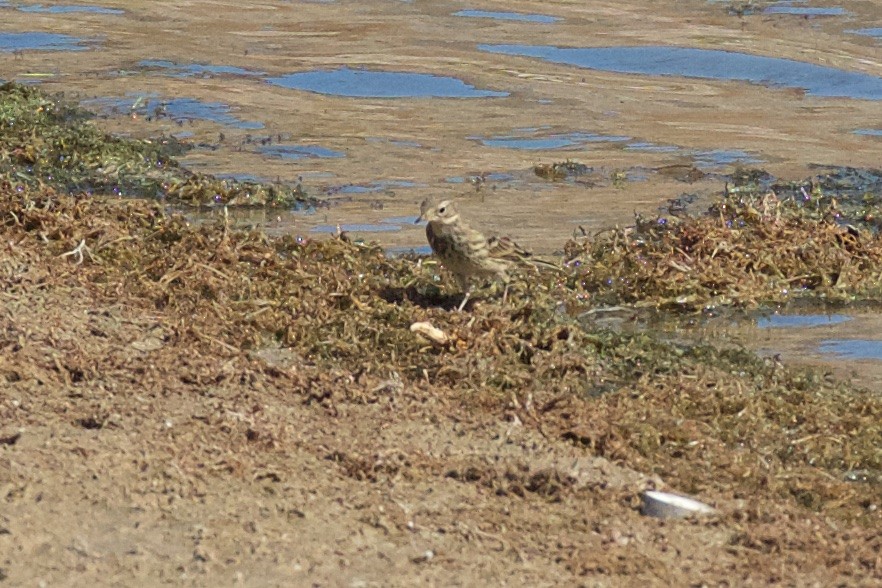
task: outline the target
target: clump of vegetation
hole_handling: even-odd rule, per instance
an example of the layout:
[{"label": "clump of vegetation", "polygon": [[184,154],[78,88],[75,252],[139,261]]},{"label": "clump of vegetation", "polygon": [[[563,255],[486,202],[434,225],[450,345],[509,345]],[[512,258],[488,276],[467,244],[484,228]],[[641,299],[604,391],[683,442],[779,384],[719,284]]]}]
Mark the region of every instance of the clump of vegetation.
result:
[{"label": "clump of vegetation", "polygon": [[724,306],[754,306],[808,298],[841,303],[863,300],[877,300],[882,292],[882,238],[874,228],[880,215],[880,174],[843,168],[805,182],[777,183],[764,172],[738,171],[726,191],[706,212],[696,215],[637,217],[633,227],[607,231],[594,238],[573,239],[566,246],[565,261],[575,271],[567,285],[590,296],[594,304],[625,304],[691,311]]},{"label": "clump of vegetation", "polygon": [[593,169],[584,164],[570,160],[548,164],[538,164],[534,166],[533,170],[536,176],[552,181],[558,181],[573,177],[581,176],[590,173]]},{"label": "clump of vegetation", "polygon": [[10,83],[0,85],[0,174],[13,178],[16,184],[32,186],[47,185],[66,192],[84,192],[166,199],[173,202],[191,205],[289,206],[309,200],[301,188],[217,179],[209,175],[191,172],[181,167],[174,158],[185,148],[174,139],[166,137],[155,140],[139,140],[109,136],[89,122],[90,113],[69,106],[61,97],[49,97],[36,88]]},{"label": "clump of vegetation", "polygon": [[[573,287],[574,277],[522,275],[513,282],[508,302],[488,297],[467,312],[451,312],[459,298],[438,288],[434,268],[407,258],[389,259],[380,248],[338,240],[270,239],[258,232],[237,232],[222,224],[193,227],[154,203],[64,196],[45,188],[16,191],[8,180],[0,183],[0,230],[5,238],[56,266],[53,279],[81,284],[98,300],[125,300],[126,306],[158,312],[195,354],[261,357],[263,350],[283,348],[289,351],[289,370],[305,364],[333,377],[333,382],[298,391],[307,402],[379,402],[387,385],[421,386],[430,381],[434,393],[474,410],[509,413],[550,437],[563,438],[588,451],[659,474],[682,491],[729,497],[765,497],[872,523],[882,469],[882,398],[812,373],[789,369],[744,350],[670,342],[651,332],[627,334],[597,328],[566,311],[583,304],[583,290]],[[446,344],[430,343],[409,330],[414,322],[429,322],[449,336]],[[725,209],[722,223],[694,225],[690,234],[734,222],[733,210]],[[385,382],[368,393],[345,384],[352,379]],[[745,227],[772,221],[760,211],[756,217],[747,214]],[[850,482],[857,471],[867,482]],[[603,262],[599,248],[592,263]],[[634,237],[621,231],[620,240]]]}]

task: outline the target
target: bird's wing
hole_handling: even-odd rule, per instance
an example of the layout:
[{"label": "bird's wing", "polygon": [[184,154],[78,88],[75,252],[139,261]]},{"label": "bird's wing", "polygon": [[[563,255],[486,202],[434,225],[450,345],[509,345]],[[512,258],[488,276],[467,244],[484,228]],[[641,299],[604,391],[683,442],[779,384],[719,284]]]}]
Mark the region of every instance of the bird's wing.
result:
[{"label": "bird's wing", "polygon": [[432,250],[435,254],[442,258],[449,257],[454,249],[454,244],[450,235],[443,230],[443,226],[433,222],[429,222],[426,227],[426,236]]},{"label": "bird's wing", "polygon": [[490,256],[495,258],[506,259],[513,261],[520,261],[528,259],[532,256],[531,252],[523,248],[508,237],[491,236],[487,241],[487,245]]},{"label": "bird's wing", "polygon": [[543,268],[561,271],[560,266],[551,262],[540,259],[533,256],[532,252],[522,247],[508,237],[491,236],[487,241],[490,256],[518,263],[531,265],[538,268]]}]

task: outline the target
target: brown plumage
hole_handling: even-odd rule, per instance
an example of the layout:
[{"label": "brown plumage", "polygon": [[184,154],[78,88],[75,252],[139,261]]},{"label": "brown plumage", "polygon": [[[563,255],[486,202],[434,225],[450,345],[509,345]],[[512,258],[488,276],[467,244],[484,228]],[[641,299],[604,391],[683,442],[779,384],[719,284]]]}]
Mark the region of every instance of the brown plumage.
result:
[{"label": "brown plumage", "polygon": [[471,291],[470,278],[498,278],[506,284],[505,299],[509,280],[508,271],[518,263],[531,262],[530,258],[531,254],[506,237],[486,237],[480,232],[469,226],[462,218],[454,202],[446,200],[436,204],[432,199],[427,199],[422,202],[418,221],[427,221],[426,235],[433,252],[453,275],[465,296],[459,307],[461,311],[469,299]]}]

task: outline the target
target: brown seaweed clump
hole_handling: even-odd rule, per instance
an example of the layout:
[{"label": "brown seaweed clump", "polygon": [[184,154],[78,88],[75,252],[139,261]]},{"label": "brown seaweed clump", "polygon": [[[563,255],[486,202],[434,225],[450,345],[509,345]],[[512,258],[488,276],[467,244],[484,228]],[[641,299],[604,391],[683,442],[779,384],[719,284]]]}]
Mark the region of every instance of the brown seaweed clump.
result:
[{"label": "brown seaweed clump", "polygon": [[550,164],[538,164],[533,167],[534,174],[539,177],[551,181],[559,181],[574,177],[586,175],[592,171],[591,168],[584,164],[574,161],[568,160],[563,162],[557,162]]},{"label": "brown seaweed clump", "polygon": [[808,298],[837,302],[878,299],[882,291],[882,239],[876,232],[840,223],[836,198],[829,198],[812,210],[769,193],[728,196],[716,203],[707,214],[692,218],[637,218],[635,226],[606,232],[595,239],[573,240],[566,245],[566,263],[575,270],[571,286],[590,294],[595,301],[610,304],[626,303],[647,306],[693,310],[723,306],[752,306]]}]

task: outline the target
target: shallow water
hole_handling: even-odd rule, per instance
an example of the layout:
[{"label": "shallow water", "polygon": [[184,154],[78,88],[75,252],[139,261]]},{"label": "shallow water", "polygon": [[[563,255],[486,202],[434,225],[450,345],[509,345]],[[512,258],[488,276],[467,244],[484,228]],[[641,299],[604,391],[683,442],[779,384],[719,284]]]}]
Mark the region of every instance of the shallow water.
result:
[{"label": "shallow water", "polygon": [[826,354],[831,354],[844,359],[863,360],[882,360],[882,341],[878,340],[848,339],[823,340],[818,348],[820,352]]},{"label": "shallow water", "polygon": [[318,225],[312,228],[310,232],[318,233],[335,234],[341,231],[349,233],[371,233],[401,231],[401,225],[389,224],[345,223],[337,225]]},{"label": "shallow water", "polygon": [[866,29],[848,30],[844,31],[847,33],[873,37],[882,38],[882,28],[864,28]]},{"label": "shallow water", "polygon": [[345,153],[316,145],[284,145],[276,144],[261,147],[259,151],[265,155],[284,159],[293,160],[309,158],[340,158],[345,157]]},{"label": "shallow water", "polygon": [[803,328],[827,325],[834,325],[853,320],[851,316],[843,315],[810,314],[806,315],[784,315],[777,314],[766,317],[762,317],[757,320],[757,326],[761,328]]},{"label": "shallow water", "polygon": [[479,45],[479,50],[508,55],[534,57],[561,64],[620,73],[651,75],[696,77],[717,80],[738,80],[775,87],[803,88],[808,94],[826,97],[841,97],[882,101],[882,78],[794,60],[753,55],[740,52],[664,46],[566,48],[550,46],[512,45]]},{"label": "shallow water", "polygon": [[710,4],[722,4],[728,14],[743,17],[770,15],[797,16],[806,18],[839,16],[846,16],[851,14],[842,7],[819,7],[805,6],[805,0],[784,0],[760,3],[746,2],[734,2],[730,0],[709,0]]},{"label": "shallow water", "polygon": [[845,16],[851,14],[843,8],[839,7],[820,7],[798,6],[786,5],[786,3],[778,3],[763,9],[762,14],[778,14],[810,17]]},{"label": "shallow water", "polygon": [[509,96],[507,92],[479,89],[453,77],[395,71],[377,71],[344,67],[332,70],[318,70],[294,73],[266,79],[270,83],[287,88],[337,96],[365,98],[480,98]]},{"label": "shallow water", "polygon": [[397,257],[405,255],[415,255],[426,256],[431,255],[431,248],[427,245],[420,245],[409,247],[405,246],[391,247],[386,249],[386,254],[391,257]]},{"label": "shallow water", "polygon": [[[813,313],[778,313],[756,317],[755,328],[739,320],[740,326],[733,330],[734,339],[749,347],[757,349],[766,355],[779,357],[789,362],[825,365],[841,376],[851,379],[858,385],[878,389],[882,384],[882,342],[879,336],[882,331],[882,314],[855,309],[847,312]],[[860,360],[860,364],[852,363]]]},{"label": "shallow water", "polygon": [[264,76],[265,72],[257,72],[249,70],[245,68],[230,66],[205,64],[197,64],[175,63],[167,60],[145,59],[137,63],[139,67],[147,70],[154,69],[173,77],[179,77],[202,76],[207,77],[223,75],[252,76]]},{"label": "shallow water", "polygon": [[484,18],[505,21],[513,21],[552,24],[561,20],[557,17],[539,14],[527,14],[511,12],[497,12],[477,10],[461,10],[452,14],[455,16],[478,18]]},{"label": "shallow water", "polygon": [[23,12],[38,13],[62,14],[79,13],[77,12],[107,15],[120,15],[125,14],[125,10],[98,6],[82,5],[54,4],[49,5],[37,4],[24,4],[14,5],[10,3],[6,5]]},{"label": "shallow water", "polygon": [[[108,130],[138,136],[172,134],[196,144],[185,160],[205,172],[246,175],[291,183],[302,181],[307,192],[336,197],[348,210],[329,210],[330,224],[361,219],[370,224],[380,196],[384,209],[404,215],[427,195],[459,197],[476,226],[511,234],[536,251],[553,251],[580,224],[594,230],[631,221],[634,212],[651,210],[686,191],[705,194],[721,189],[719,178],[667,172],[684,164],[723,174],[739,165],[767,165],[775,178],[794,179],[808,175],[810,163],[878,165],[872,121],[882,120],[876,101],[825,98],[831,85],[850,96],[875,95],[880,63],[871,25],[882,20],[882,6],[844,6],[850,14],[808,21],[792,15],[727,17],[722,3],[648,5],[636,1],[589,5],[526,2],[500,12],[488,7],[398,2],[293,2],[270,0],[262,10],[243,11],[223,3],[198,0],[185,4],[125,3],[123,15],[84,7],[82,12],[45,2],[28,14],[15,9],[25,4],[0,2],[7,31],[33,31],[35,22],[70,43],[14,49],[16,56],[0,65],[0,77],[43,83],[99,105]],[[591,38],[596,46],[583,50],[614,52],[607,70],[480,50],[484,47],[538,47],[553,51],[577,51]],[[569,159],[594,169],[591,179],[551,183],[533,176],[531,166]],[[647,73],[615,73],[630,50],[651,58]],[[251,142],[254,130],[306,149]],[[396,232],[377,236],[387,246],[407,246]],[[802,3],[764,5],[812,9]],[[737,71],[723,71],[739,59],[745,62]],[[80,49],[69,56],[59,48]],[[691,61],[708,69],[696,72]],[[803,78],[793,72],[808,67]]]},{"label": "shallow water", "polygon": [[325,191],[327,195],[336,195],[369,194],[398,189],[414,188],[420,186],[417,183],[405,180],[378,180],[364,184],[350,184],[333,186],[329,186]]},{"label": "shallow water", "polygon": [[230,105],[218,102],[204,102],[197,99],[184,97],[167,99],[154,96],[138,95],[131,95],[124,98],[99,98],[82,101],[83,106],[104,115],[114,115],[122,113],[139,114],[144,117],[161,118],[165,117],[178,122],[198,120],[208,121],[234,129],[257,130],[264,128],[264,123],[257,121],[242,120],[232,114],[233,109]]},{"label": "shallow water", "polygon": [[631,142],[625,145],[625,150],[632,151],[640,151],[654,153],[681,153],[681,148],[675,145],[665,145],[642,141],[638,141],[636,142]]},{"label": "shallow water", "polygon": [[0,32],[0,52],[8,52],[34,50],[45,51],[84,51],[90,49],[89,40],[64,34],[60,34],[40,32]]},{"label": "shallow water", "polygon": [[618,143],[629,141],[631,137],[598,134],[575,131],[572,132],[539,136],[533,136],[503,135],[485,138],[473,137],[485,146],[512,149],[519,149],[532,151],[545,150],[553,150],[576,147],[587,147],[588,144],[601,142]]}]

